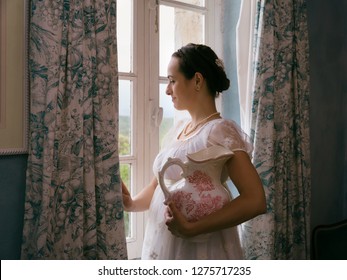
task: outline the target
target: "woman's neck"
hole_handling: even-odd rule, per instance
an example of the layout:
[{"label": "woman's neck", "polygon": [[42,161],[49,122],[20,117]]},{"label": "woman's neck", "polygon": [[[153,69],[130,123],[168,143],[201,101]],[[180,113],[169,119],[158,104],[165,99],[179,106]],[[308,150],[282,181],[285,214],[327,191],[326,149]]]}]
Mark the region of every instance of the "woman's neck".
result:
[{"label": "woman's neck", "polygon": [[199,108],[195,110],[191,110],[189,111],[191,118],[191,126],[195,126],[207,119],[212,119],[220,116],[216,115],[218,114],[215,104],[212,105],[208,106],[199,106]]}]

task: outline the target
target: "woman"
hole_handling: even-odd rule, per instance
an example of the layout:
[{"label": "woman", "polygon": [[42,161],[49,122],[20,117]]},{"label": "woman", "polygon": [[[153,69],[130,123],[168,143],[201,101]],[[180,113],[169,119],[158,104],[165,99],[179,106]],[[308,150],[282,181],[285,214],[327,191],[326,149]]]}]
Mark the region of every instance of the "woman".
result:
[{"label": "woman", "polygon": [[[205,45],[187,44],[172,55],[168,68],[168,85],[166,91],[167,95],[171,96],[174,107],[178,110],[187,110],[191,118],[186,121],[179,122],[168,134],[162,149],[156,158],[153,167],[155,176],[149,185],[132,199],[126,187],[122,182],[124,207],[126,211],[144,211],[149,209],[149,213],[142,254],[142,259],[242,259],[243,255],[237,229],[237,225],[265,212],[266,206],[264,191],[259,177],[250,159],[252,147],[246,136],[233,121],[222,119],[216,108],[215,99],[218,94],[229,87],[229,82],[222,63],[212,49]],[[235,185],[239,193],[238,197],[229,201],[224,207],[194,222],[190,222],[181,214],[173,203],[163,204],[164,196],[157,179],[158,173],[169,157],[174,157],[186,161],[186,155],[213,145],[220,145],[234,152],[234,156],[226,162],[224,170]],[[169,167],[165,174],[167,180],[174,181],[181,179],[179,167]],[[195,242],[193,237],[210,232],[209,238],[201,242]]]}]

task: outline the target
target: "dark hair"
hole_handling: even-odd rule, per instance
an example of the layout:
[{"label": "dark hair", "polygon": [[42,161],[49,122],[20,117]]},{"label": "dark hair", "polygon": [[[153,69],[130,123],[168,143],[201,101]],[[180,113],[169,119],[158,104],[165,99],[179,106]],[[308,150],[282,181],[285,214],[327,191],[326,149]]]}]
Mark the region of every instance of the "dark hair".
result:
[{"label": "dark hair", "polygon": [[223,64],[222,62],[211,48],[205,45],[191,43],[181,48],[172,54],[172,57],[175,57],[179,59],[179,69],[184,75],[188,79],[192,79],[197,71],[198,72],[201,73],[205,79],[208,87],[213,97],[217,97],[221,92],[228,89],[230,85],[230,82],[226,75]]}]

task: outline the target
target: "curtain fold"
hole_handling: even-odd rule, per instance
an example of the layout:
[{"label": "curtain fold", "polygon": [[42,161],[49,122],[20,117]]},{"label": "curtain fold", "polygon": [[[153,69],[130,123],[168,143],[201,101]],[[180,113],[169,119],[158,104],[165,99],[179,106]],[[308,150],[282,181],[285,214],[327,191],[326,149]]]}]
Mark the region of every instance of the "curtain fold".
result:
[{"label": "curtain fold", "polygon": [[30,91],[31,104],[30,113],[30,142],[28,163],[22,250],[21,259],[127,259],[119,168],[118,143],[118,86],[116,30],[116,0],[97,0],[69,1],[31,0],[29,56]]},{"label": "curtain fold", "polygon": [[254,142],[253,162],[259,173],[265,189],[267,201],[267,214],[258,217],[244,224],[242,236],[247,259],[308,259],[310,254],[310,211],[311,185],[309,143],[309,72],[308,47],[307,9],[305,0],[258,0],[255,24],[255,33],[253,65],[254,69],[254,82],[252,95],[252,108],[251,135]]}]

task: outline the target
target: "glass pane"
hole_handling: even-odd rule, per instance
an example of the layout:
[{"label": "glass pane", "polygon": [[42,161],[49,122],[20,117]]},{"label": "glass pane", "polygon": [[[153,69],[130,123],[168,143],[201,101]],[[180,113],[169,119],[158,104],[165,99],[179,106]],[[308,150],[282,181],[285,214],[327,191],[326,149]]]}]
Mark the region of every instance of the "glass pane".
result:
[{"label": "glass pane", "polygon": [[122,156],[127,155],[131,155],[132,151],[131,143],[132,143],[131,139],[132,131],[131,126],[132,120],[131,122],[132,94],[132,82],[128,80],[119,80],[119,144],[119,155]]},{"label": "glass pane", "polygon": [[160,76],[167,77],[167,66],[170,60],[172,53],[184,45],[191,43],[204,43],[205,39],[204,36],[205,30],[204,25],[205,19],[203,14],[186,10],[160,5],[160,35],[159,33],[160,40]]},{"label": "glass pane", "polygon": [[[120,174],[123,181],[128,188],[132,187],[131,186],[131,164],[120,164]],[[124,211],[124,219],[125,227],[126,237],[132,237],[132,225],[131,227],[132,218],[133,218],[131,213]]]},{"label": "glass pane", "polygon": [[117,38],[118,60],[118,71],[123,72],[131,72],[133,68],[132,65],[132,39],[133,31],[132,33],[133,27],[132,29],[133,24],[132,9],[133,4],[132,1],[117,0]]},{"label": "glass pane", "polygon": [[163,109],[163,117],[162,122],[159,129],[160,145],[162,142],[163,138],[171,127],[173,126],[174,122],[175,110],[171,100],[170,96],[166,95],[165,91],[166,91],[167,84],[160,84],[160,90],[159,88],[160,96],[160,105]]},{"label": "glass pane", "polygon": [[205,5],[205,0],[179,0],[177,1],[181,2],[194,5],[204,7]]}]

